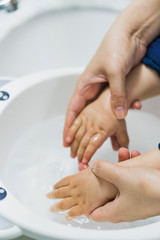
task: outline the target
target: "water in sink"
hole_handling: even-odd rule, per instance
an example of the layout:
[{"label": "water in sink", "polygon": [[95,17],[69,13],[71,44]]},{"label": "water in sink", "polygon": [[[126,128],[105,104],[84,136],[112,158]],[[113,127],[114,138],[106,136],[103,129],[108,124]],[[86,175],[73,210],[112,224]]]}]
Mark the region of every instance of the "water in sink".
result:
[{"label": "water in sink", "polygon": [[[62,133],[64,120],[64,116],[58,116],[38,124],[32,128],[17,140],[12,148],[5,166],[3,179],[12,192],[24,205],[45,218],[53,219],[51,220],[73,227],[101,229],[111,229],[128,228],[151,223],[159,220],[159,217],[153,218],[146,220],[129,223],[111,224],[113,223],[97,223],[89,220],[83,216],[68,222],[65,221],[65,212],[51,213],[49,211],[50,206],[58,200],[48,200],[45,195],[51,190],[53,185],[62,178],[68,175],[78,172],[77,163],[77,159],[71,159],[69,153],[69,149],[63,148],[62,145]],[[133,112],[131,111],[128,117],[127,122],[128,129],[131,141],[130,149],[137,149],[141,151],[141,153],[145,152],[157,146],[158,140],[160,134],[159,123],[159,118],[142,112]],[[113,162],[117,162],[117,152],[113,152],[111,146],[109,139],[97,152],[93,157],[96,158],[106,159]]]}]

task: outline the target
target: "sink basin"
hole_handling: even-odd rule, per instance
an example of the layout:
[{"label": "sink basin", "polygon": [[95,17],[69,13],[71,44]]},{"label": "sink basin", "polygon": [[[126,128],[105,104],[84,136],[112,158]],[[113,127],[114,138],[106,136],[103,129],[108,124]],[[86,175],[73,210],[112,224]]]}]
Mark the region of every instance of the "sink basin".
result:
[{"label": "sink basin", "polygon": [[[69,149],[62,148],[62,135],[65,110],[77,80],[82,71],[79,69],[60,69],[62,70],[41,72],[18,79],[2,87],[0,91],[7,92],[10,96],[7,101],[0,101],[0,128],[2,143],[0,146],[0,187],[8,194],[1,196],[3,199],[0,203],[0,216],[4,217],[15,225],[18,232],[40,240],[44,239],[49,240],[63,239],[86,240],[94,239],[107,240],[126,240],[130,239],[135,240],[155,240],[159,238],[160,217],[150,218],[145,220],[128,223],[113,224],[109,223],[98,223],[90,221],[82,217],[70,222],[66,222],[62,213],[49,214],[49,209],[53,202],[46,199],[46,193],[50,191],[54,183],[63,177],[74,173],[78,171],[76,161],[70,158],[69,153]],[[130,145],[131,149],[138,148],[142,153],[155,147],[159,140],[160,129],[159,128],[159,118],[155,115],[148,112],[130,111],[127,118],[128,129],[131,140]],[[97,152],[94,157],[96,159],[105,159],[115,162],[117,158],[117,153],[113,152],[111,146],[110,141],[106,141],[104,145]],[[147,136],[147,141],[144,141],[144,136]]]},{"label": "sink basin", "polygon": [[[16,12],[10,15],[3,13],[0,16],[0,26],[1,30],[0,35],[0,76],[5,76],[20,77],[35,72],[65,67],[86,66],[98,47],[103,37],[114,20],[119,13],[131,0],[117,0],[113,1],[107,0],[84,0],[79,1],[63,0],[47,0],[43,1],[35,0],[20,1],[20,9]],[[149,112],[154,115],[160,117],[160,113],[154,108],[160,103],[160,97],[156,97],[143,103],[143,110]],[[9,237],[19,236],[23,233],[14,226]],[[6,228],[10,228],[11,224],[0,219],[0,229]],[[1,230],[0,235],[0,239],[8,239],[4,238]]]},{"label": "sink basin", "polygon": [[42,70],[52,69],[64,67],[83,66],[87,65],[87,64],[95,52],[108,29],[118,14],[117,10],[112,10],[107,7],[95,7],[91,5],[87,6],[74,6],[65,6],[57,9],[53,8],[49,9],[46,11],[42,11],[38,14],[34,14],[26,20],[12,29],[0,42],[0,66],[1,64],[0,72],[0,76],[12,76],[17,77]]}]

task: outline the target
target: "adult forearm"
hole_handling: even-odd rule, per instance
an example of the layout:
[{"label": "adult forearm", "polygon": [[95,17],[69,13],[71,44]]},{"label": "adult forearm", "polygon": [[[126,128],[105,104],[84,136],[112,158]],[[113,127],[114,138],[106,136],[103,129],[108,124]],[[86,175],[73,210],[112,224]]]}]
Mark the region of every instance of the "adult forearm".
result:
[{"label": "adult forearm", "polygon": [[134,0],[119,16],[116,20],[114,25],[118,28],[119,25],[121,31],[122,29],[122,33],[126,32],[129,36],[133,37],[134,35],[135,39],[139,40],[146,46],[157,36],[160,34],[160,0]]}]

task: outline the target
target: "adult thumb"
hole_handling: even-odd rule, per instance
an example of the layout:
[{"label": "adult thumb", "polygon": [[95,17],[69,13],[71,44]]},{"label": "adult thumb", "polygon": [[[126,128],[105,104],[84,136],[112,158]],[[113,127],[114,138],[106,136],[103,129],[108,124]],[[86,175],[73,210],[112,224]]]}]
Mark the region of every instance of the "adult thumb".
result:
[{"label": "adult thumb", "polygon": [[127,96],[126,85],[125,76],[120,76],[122,75],[115,72],[113,76],[112,74],[109,79],[109,83],[111,94],[111,103],[113,111],[118,119],[124,119],[127,114],[128,109]]},{"label": "adult thumb", "polygon": [[118,166],[115,164],[108,162],[104,160],[96,160],[92,162],[91,167],[92,170],[95,175],[103,179],[104,180],[109,182],[115,185],[118,189],[122,187],[120,186],[123,185],[124,175],[124,169],[122,167]]}]

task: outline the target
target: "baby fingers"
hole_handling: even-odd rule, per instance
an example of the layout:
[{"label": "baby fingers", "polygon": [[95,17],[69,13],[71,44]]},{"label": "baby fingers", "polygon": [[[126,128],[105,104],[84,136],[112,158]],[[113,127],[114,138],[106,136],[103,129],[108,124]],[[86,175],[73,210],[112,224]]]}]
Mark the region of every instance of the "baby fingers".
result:
[{"label": "baby fingers", "polygon": [[70,197],[69,188],[67,187],[63,187],[58,189],[57,189],[52,192],[48,193],[47,196],[48,198],[53,199],[57,199]]},{"label": "baby fingers", "polygon": [[79,163],[82,162],[83,157],[86,149],[89,143],[91,138],[92,138],[93,134],[92,131],[90,131],[86,133],[82,139],[79,146],[77,153]]},{"label": "baby fingers", "polygon": [[75,136],[76,132],[77,132],[81,125],[81,118],[77,118],[73,123],[68,132],[66,139],[67,143],[72,143],[73,140]]},{"label": "baby fingers", "polygon": [[79,148],[79,145],[84,135],[86,130],[85,127],[86,126],[81,126],[77,132],[74,138],[74,141],[72,142],[71,149],[71,157],[76,157],[78,148]]},{"label": "baby fingers", "polygon": [[71,197],[70,197],[68,198],[67,198],[52,206],[50,209],[51,212],[62,211],[68,210],[73,207],[77,205],[76,200]]},{"label": "baby fingers", "polygon": [[71,176],[68,176],[64,178],[58,182],[54,185],[54,189],[56,189],[67,186],[70,184],[70,180],[72,179],[74,175],[69,175]]},{"label": "baby fingers", "polygon": [[104,142],[106,140],[106,136],[103,135],[99,133],[96,134],[91,138],[89,143],[88,144],[88,145],[85,150],[83,156],[82,163],[87,164],[90,160],[94,154],[97,150]]},{"label": "baby fingers", "polygon": [[72,218],[75,218],[82,215],[85,215],[85,211],[84,210],[80,205],[77,205],[73,207],[68,213],[66,217],[66,220],[72,220]]}]

